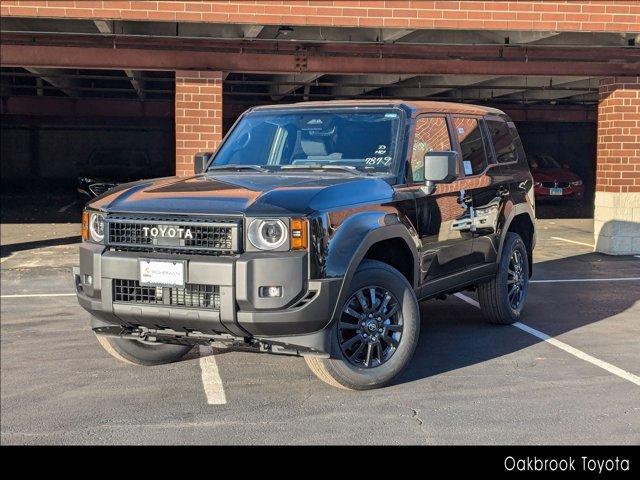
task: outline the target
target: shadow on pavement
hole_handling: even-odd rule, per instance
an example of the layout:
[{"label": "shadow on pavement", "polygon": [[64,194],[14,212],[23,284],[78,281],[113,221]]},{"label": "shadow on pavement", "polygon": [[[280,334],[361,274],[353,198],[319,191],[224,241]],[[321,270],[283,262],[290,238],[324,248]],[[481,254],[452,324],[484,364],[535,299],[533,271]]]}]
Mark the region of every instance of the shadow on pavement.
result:
[{"label": "shadow on pavement", "polygon": [[7,245],[2,245],[0,249],[0,257],[6,257],[15,252],[40,248],[54,246],[75,244],[81,242],[81,236],[66,236],[68,237],[46,239],[42,240],[33,241],[9,244]]},{"label": "shadow on pavement", "polygon": [[[432,300],[421,303],[422,318],[420,339],[411,363],[393,384],[400,384],[451,371],[504,356],[541,342],[542,341],[511,326],[494,325],[486,323],[480,310],[456,298],[449,297],[446,301]],[[603,282],[593,283],[540,283],[530,284],[527,304],[523,313],[522,322],[551,336],[556,336],[614,316],[627,310],[640,300],[640,282]],[[533,268],[545,266],[545,271],[563,273],[549,278],[640,277],[640,260],[630,257],[613,257],[594,253],[536,264]],[[571,266],[581,265],[585,267],[581,275],[576,274]],[[599,264],[595,276],[593,270],[593,264]]]}]

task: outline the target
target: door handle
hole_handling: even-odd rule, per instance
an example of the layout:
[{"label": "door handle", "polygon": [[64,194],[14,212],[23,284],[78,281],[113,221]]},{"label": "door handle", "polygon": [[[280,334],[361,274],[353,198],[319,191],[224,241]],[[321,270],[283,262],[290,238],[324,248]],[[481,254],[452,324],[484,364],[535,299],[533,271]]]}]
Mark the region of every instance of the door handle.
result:
[{"label": "door handle", "polygon": [[461,192],[461,195],[457,198],[457,202],[462,205],[463,204],[469,205],[472,203],[472,199],[471,195],[467,194],[462,194]]}]

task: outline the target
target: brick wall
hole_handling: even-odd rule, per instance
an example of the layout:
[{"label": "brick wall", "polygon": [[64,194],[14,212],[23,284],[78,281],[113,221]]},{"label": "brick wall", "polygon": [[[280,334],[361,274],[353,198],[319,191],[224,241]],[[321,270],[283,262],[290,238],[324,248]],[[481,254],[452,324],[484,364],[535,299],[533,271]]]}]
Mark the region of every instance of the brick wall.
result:
[{"label": "brick wall", "polygon": [[640,76],[636,77],[611,77],[600,79],[598,120],[596,189],[594,219],[594,234],[597,251],[610,254],[640,254]]},{"label": "brick wall", "polygon": [[0,6],[0,14],[4,16],[87,18],[138,20],[260,24],[267,25],[271,24],[407,28],[526,30],[637,32],[640,24],[640,2],[633,0],[609,0],[481,1],[386,0],[318,1],[311,0],[204,1],[103,1],[3,0]]},{"label": "brick wall", "polygon": [[193,157],[196,153],[215,150],[222,137],[222,72],[188,71],[175,71],[176,90],[175,95],[175,124],[176,146],[176,174],[184,176],[193,174]]},{"label": "brick wall", "polygon": [[601,79],[599,92],[597,154],[596,190],[607,192],[640,192],[640,76],[638,77],[612,77]]}]

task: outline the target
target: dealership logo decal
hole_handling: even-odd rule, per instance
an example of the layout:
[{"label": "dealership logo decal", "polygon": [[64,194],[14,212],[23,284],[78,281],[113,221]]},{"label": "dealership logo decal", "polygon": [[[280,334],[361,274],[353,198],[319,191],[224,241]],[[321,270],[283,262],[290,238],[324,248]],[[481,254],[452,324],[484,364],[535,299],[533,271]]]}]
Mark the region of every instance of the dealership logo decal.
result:
[{"label": "dealership logo decal", "polygon": [[169,226],[160,225],[157,227],[142,227],[144,237],[159,238],[157,237],[166,238],[193,239],[192,231],[188,228]]}]

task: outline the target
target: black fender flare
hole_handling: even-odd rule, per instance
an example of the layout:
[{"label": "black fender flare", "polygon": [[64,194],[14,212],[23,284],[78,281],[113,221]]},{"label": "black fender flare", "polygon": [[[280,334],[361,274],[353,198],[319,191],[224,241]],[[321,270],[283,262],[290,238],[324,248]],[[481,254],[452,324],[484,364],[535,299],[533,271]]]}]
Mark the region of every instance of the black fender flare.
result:
[{"label": "black fender flare", "polygon": [[[355,272],[372,245],[381,241],[392,239],[402,239],[413,256],[413,286],[415,290],[419,277],[420,257],[418,248],[420,243],[415,232],[404,224],[396,214],[387,214],[379,211],[375,212],[364,212],[356,215],[348,220],[338,229],[348,233],[345,239],[341,239],[338,234],[332,241],[332,253],[328,258],[328,267],[333,275],[343,277],[342,283],[332,317],[333,322],[339,317],[342,304],[346,301],[349,286]],[[348,262],[343,261],[349,258]],[[340,265],[337,269],[336,264]],[[332,262],[335,258],[336,262]]]},{"label": "black fender flare", "polygon": [[519,215],[524,214],[529,215],[531,222],[534,227],[532,238],[532,251],[536,243],[535,216],[534,211],[530,205],[526,203],[519,203],[512,206],[502,228],[502,233],[500,237],[496,263],[499,263],[501,258],[505,239],[507,233],[514,218]]}]

